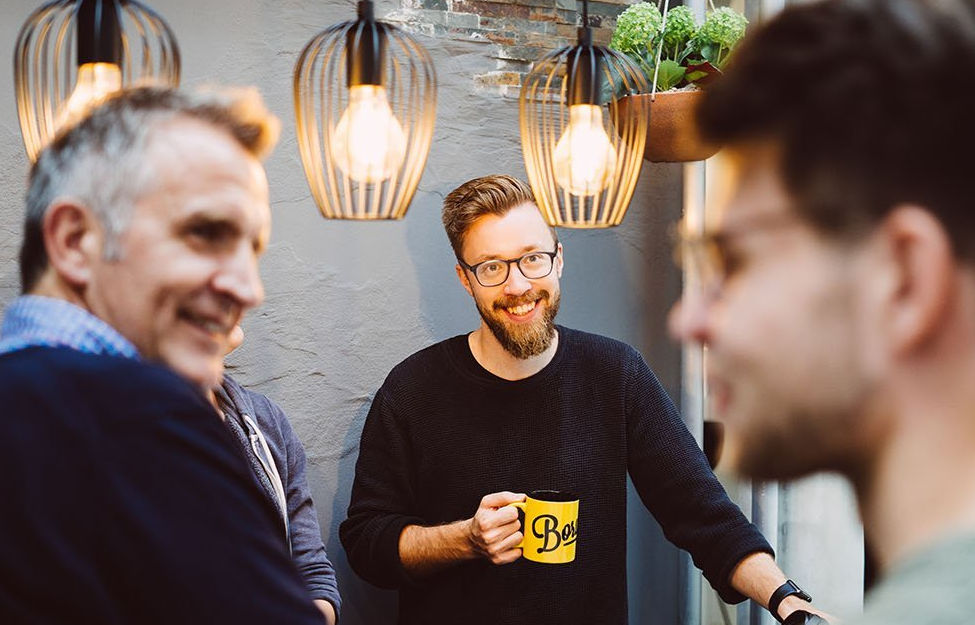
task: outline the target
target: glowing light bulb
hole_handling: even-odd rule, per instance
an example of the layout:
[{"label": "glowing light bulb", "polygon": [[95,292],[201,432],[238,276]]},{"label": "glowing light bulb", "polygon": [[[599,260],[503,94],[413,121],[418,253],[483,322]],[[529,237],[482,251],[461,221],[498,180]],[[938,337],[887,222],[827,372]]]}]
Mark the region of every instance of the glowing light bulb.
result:
[{"label": "glowing light bulb", "polygon": [[597,194],[605,188],[613,178],[617,165],[617,153],[603,127],[602,108],[597,105],[574,105],[569,108],[570,119],[569,126],[557,142],[554,154],[554,166],[556,182],[571,194],[578,196],[588,196]]},{"label": "glowing light bulb", "polygon": [[120,67],[114,63],[85,63],[78,67],[76,84],[72,93],[66,102],[60,107],[55,120],[55,124],[58,129],[78,122],[94,107],[101,103],[110,95],[122,87],[122,77]]},{"label": "glowing light bulb", "polygon": [[339,168],[352,179],[364,183],[377,183],[389,178],[399,169],[405,156],[406,148],[406,138],[401,125],[394,116],[387,99],[385,89],[377,85],[359,85],[350,87],[350,104],[340,119],[331,140],[331,151]]}]

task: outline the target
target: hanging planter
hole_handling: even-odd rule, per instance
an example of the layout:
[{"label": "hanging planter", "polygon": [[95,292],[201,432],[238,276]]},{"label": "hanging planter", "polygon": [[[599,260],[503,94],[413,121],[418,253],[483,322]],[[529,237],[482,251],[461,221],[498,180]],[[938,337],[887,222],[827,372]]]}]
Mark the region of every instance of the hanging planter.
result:
[{"label": "hanging planter", "polygon": [[704,142],[698,132],[695,118],[697,108],[704,92],[698,89],[681,91],[668,91],[655,94],[640,94],[621,98],[619,105],[620,115],[626,117],[637,114],[631,109],[649,107],[650,115],[646,136],[644,159],[653,162],[689,162],[707,159],[718,151],[718,146]]},{"label": "hanging planter", "polygon": [[621,14],[610,45],[630,58],[638,65],[651,86],[650,93],[624,96],[619,101],[620,116],[628,116],[649,106],[650,113],[644,158],[653,162],[688,162],[710,158],[719,147],[702,142],[696,126],[696,111],[707,83],[718,78],[734,48],[744,35],[747,22],[744,16],[730,8],[712,8],[703,24],[697,25],[689,7],[679,6],[669,10],[669,0],[663,0],[657,4],[643,3],[633,5]]}]

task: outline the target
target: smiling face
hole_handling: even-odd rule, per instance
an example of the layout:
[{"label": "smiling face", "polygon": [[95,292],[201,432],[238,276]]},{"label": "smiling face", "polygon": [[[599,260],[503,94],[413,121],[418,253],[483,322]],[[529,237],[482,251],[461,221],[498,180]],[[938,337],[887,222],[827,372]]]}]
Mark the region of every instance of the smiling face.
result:
[{"label": "smiling face", "polygon": [[724,257],[723,277],[709,288],[688,290],[671,315],[671,330],[681,340],[706,345],[708,381],[712,407],[728,429],[728,458],[734,467],[751,477],[785,479],[823,469],[844,469],[862,455],[858,450],[869,439],[865,406],[875,379],[869,364],[870,325],[862,297],[866,276],[862,247],[825,237],[800,218],[781,182],[774,152],[742,153],[731,199],[715,229]]},{"label": "smiling face", "polygon": [[[484,323],[505,350],[517,358],[525,359],[542,353],[550,346],[555,335],[554,320],[557,314],[560,298],[559,280],[563,264],[560,244],[559,255],[555,258],[552,272],[543,278],[526,279],[516,263],[511,263],[506,281],[498,286],[486,287],[480,285],[470,271],[458,265],[457,269],[460,279],[473,298]],[[464,236],[461,257],[466,264],[473,265],[494,259],[515,259],[531,252],[551,252],[557,246],[552,233],[535,206],[527,203],[515,207],[500,216],[491,214],[480,217],[471,225]]]},{"label": "smiling face", "polygon": [[209,388],[221,382],[224,355],[230,348],[231,333],[245,311],[261,302],[264,294],[256,263],[269,238],[270,218],[266,178],[261,164],[224,132],[195,120],[177,119],[151,132],[144,158],[152,163],[153,185],[139,197],[119,241],[120,254],[113,260],[97,255],[84,295],[89,309],[131,341],[145,359],[161,361],[202,388]]}]

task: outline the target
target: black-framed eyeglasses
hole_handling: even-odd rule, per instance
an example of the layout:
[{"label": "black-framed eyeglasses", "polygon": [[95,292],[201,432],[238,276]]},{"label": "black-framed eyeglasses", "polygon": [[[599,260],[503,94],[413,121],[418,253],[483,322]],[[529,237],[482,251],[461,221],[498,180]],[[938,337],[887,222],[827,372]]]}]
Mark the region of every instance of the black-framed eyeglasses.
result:
[{"label": "black-framed eyeglasses", "polygon": [[559,253],[558,242],[554,252],[536,251],[530,252],[520,257],[512,259],[490,259],[471,266],[458,257],[458,263],[472,273],[480,285],[486,287],[494,287],[502,284],[508,279],[511,264],[517,264],[520,272],[526,279],[540,279],[550,275],[554,266],[554,260]]}]

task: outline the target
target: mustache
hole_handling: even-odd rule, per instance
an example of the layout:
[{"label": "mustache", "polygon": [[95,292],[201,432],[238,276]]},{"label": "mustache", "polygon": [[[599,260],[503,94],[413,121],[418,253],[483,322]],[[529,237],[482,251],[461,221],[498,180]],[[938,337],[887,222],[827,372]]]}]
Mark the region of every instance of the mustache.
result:
[{"label": "mustache", "polygon": [[493,302],[492,306],[494,310],[499,310],[505,308],[511,308],[545,299],[546,301],[550,300],[550,293],[543,289],[538,291],[532,290],[518,296],[503,296]]}]

